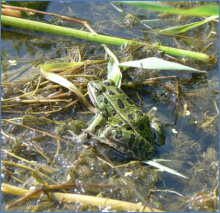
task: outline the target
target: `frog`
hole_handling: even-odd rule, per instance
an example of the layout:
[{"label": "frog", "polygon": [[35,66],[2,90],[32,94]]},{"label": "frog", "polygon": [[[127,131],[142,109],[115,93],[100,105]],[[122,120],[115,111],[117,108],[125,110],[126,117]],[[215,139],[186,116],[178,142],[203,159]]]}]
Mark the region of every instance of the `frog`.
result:
[{"label": "frog", "polygon": [[99,130],[98,134],[100,139],[102,143],[106,144],[120,153],[128,157],[141,160],[144,159],[148,159],[154,154],[155,150],[155,145],[160,145],[164,144],[165,138],[163,132],[162,127],[157,117],[150,112],[146,113],[132,100],[124,93],[122,89],[116,87],[114,81],[109,79],[104,81],[98,80],[89,81],[87,87],[89,96],[95,108],[96,112],[96,116],[103,118],[102,121],[105,120],[105,124],[94,126],[92,129],[97,132]]}]

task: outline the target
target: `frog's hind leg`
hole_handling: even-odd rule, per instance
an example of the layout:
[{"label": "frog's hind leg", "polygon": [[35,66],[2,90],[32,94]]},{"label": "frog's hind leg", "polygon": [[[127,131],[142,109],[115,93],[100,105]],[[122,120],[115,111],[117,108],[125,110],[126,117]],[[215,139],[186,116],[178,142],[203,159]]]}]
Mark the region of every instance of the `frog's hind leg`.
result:
[{"label": "frog's hind leg", "polygon": [[123,129],[113,127],[109,127],[104,130],[103,134],[105,135],[106,140],[106,144],[107,144],[112,147],[119,152],[135,159],[145,159],[151,157],[151,156],[154,152],[154,148],[151,143],[146,140],[142,137],[137,134],[135,134],[131,131],[127,131],[126,129],[121,130]]}]

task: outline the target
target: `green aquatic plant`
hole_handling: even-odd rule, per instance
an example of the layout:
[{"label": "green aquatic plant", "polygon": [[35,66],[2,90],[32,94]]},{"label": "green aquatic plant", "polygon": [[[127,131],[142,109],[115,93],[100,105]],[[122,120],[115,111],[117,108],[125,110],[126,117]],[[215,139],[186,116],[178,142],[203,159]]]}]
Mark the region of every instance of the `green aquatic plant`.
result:
[{"label": "green aquatic plant", "polygon": [[162,3],[151,2],[145,1],[119,1],[120,3],[125,4],[132,6],[138,7],[144,9],[160,12],[164,13],[168,13],[184,15],[195,16],[206,16],[219,15],[219,6],[217,5],[208,5],[200,6],[193,8],[189,9],[185,9],[175,8]]},{"label": "green aquatic plant", "polygon": [[[147,45],[148,43],[126,39],[121,38],[102,35],[95,33],[86,32],[81,30],[72,29],[70,28],[52,25],[51,24],[41,23],[36,21],[28,20],[12,17],[1,15],[1,23],[7,26],[15,27],[20,28],[37,31],[57,34],[65,36],[72,36],[76,38],[84,39],[97,42],[104,44],[120,45],[129,44],[138,45],[142,44],[143,45]],[[169,54],[179,56],[187,57],[192,58],[203,61],[209,61],[210,57],[206,54],[192,51],[169,47],[161,45],[158,45],[158,49],[164,51]]]}]

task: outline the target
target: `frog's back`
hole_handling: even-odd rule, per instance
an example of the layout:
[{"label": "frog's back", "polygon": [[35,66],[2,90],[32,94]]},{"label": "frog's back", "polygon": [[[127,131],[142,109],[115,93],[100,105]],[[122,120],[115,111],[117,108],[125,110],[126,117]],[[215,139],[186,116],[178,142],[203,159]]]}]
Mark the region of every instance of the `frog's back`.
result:
[{"label": "frog's back", "polygon": [[137,132],[145,138],[150,142],[154,141],[153,140],[152,132],[151,130],[149,118],[126,94],[120,89],[114,86],[114,84],[108,81],[103,82],[103,87],[105,87],[104,93],[103,93],[106,98],[111,105],[112,107],[121,118],[131,126],[133,130]]}]

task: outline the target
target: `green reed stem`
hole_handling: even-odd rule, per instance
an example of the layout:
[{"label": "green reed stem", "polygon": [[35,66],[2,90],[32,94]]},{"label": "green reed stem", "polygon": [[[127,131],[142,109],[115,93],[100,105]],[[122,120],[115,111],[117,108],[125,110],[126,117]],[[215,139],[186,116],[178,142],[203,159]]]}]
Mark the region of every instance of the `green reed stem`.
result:
[{"label": "green reed stem", "polygon": [[[30,30],[43,32],[57,34],[65,36],[69,36],[81,39],[86,39],[86,40],[98,42],[103,44],[122,45],[126,44],[139,45],[149,45],[149,43],[120,38],[96,34],[79,30],[69,28],[65,27],[57,26],[45,23],[29,20],[2,15],[1,16],[1,23],[8,26],[25,29]],[[158,49],[164,51],[168,54],[174,55],[177,56],[193,58],[198,60],[205,61],[209,61],[210,57],[207,54],[195,52],[187,50],[183,50],[176,48],[167,47],[167,46],[158,45]]]}]

